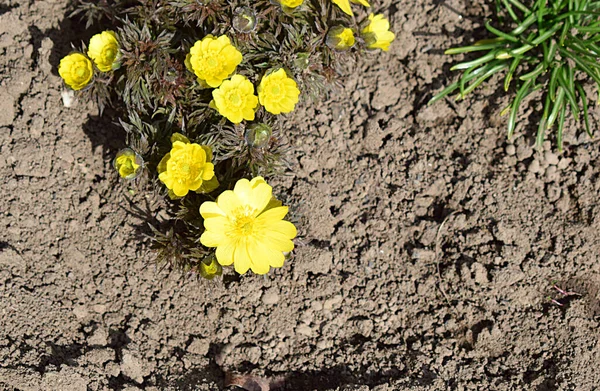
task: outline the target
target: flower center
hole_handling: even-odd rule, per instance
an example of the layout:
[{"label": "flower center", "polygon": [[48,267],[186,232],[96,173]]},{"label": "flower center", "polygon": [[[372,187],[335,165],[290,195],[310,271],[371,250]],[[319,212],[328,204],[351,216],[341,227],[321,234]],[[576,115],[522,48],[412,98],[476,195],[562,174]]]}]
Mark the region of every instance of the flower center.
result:
[{"label": "flower center", "polygon": [[75,73],[78,78],[83,79],[87,76],[87,68],[86,70],[85,66],[78,66],[80,67],[76,68]]},{"label": "flower center", "polygon": [[235,92],[230,95],[230,101],[233,105],[238,106],[241,104],[241,99],[239,95],[239,94],[235,93]]},{"label": "flower center", "polygon": [[210,57],[207,62],[209,67],[214,68],[218,66],[218,61],[214,58]]},{"label": "flower center", "polygon": [[279,95],[281,90],[280,89],[279,85],[275,85],[271,87],[271,93],[274,95]]},{"label": "flower center", "polygon": [[256,230],[256,225],[255,223],[256,219],[255,214],[255,210],[248,205],[239,207],[233,214],[234,218],[233,223],[233,232],[235,236],[250,236],[254,234]]}]

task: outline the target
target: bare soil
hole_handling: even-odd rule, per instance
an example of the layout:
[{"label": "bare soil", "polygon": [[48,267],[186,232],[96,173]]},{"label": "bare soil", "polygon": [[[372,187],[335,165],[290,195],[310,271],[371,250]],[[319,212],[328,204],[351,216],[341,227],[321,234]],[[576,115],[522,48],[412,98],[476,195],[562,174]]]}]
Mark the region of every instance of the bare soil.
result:
[{"label": "bare soil", "polygon": [[[284,390],[596,390],[600,388],[600,224],[598,146],[570,122],[564,154],[557,154],[547,142],[542,151],[532,149],[536,101],[523,113],[515,140],[506,141],[504,119],[497,115],[507,101],[491,84],[461,103],[448,100],[426,107],[426,102],[452,75],[443,49],[484,36],[483,22],[492,12],[484,2],[384,0],[375,4],[390,16],[398,37],[389,52],[365,59],[327,101],[297,111],[289,139],[294,141],[293,170],[278,182],[277,191],[293,208],[301,233],[293,258],[282,268],[264,276],[248,275],[210,282],[148,267],[148,243],[138,237],[144,220],[130,213],[130,198],[160,214],[159,206],[139,191],[133,197],[111,167],[111,158],[124,142],[108,115],[99,119],[94,104],[83,102],[72,108],[62,107],[62,83],[56,72],[58,60],[69,52],[70,42],[89,35],[67,17],[67,0],[5,0],[0,6],[0,312],[0,390],[221,390],[229,373],[253,374]],[[553,286],[578,294],[563,296]]]}]

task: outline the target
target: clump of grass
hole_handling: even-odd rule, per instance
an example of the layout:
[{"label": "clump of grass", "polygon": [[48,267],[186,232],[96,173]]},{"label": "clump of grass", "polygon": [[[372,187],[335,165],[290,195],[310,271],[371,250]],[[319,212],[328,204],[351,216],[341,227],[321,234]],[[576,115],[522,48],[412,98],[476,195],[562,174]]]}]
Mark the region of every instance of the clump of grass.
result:
[{"label": "clump of grass", "polygon": [[511,104],[503,110],[502,114],[508,113],[508,138],[512,137],[515,131],[518,112],[525,97],[534,92],[542,91],[543,110],[537,130],[536,143],[539,147],[546,137],[548,131],[556,126],[556,140],[559,151],[563,149],[563,134],[567,109],[578,123],[582,121],[587,133],[593,137],[589,119],[589,101],[584,88],[585,83],[592,80],[600,92],[600,2],[587,0],[538,0],[526,5],[517,0],[497,0],[497,11],[501,17],[496,28],[489,20],[484,25],[493,37],[462,47],[448,49],[445,54],[484,53],[477,58],[454,65],[451,69],[463,71],[459,80],[449,85],[431,99],[430,104],[457,91],[457,99],[462,99],[480,85],[497,73],[504,73],[504,91],[515,88]]}]

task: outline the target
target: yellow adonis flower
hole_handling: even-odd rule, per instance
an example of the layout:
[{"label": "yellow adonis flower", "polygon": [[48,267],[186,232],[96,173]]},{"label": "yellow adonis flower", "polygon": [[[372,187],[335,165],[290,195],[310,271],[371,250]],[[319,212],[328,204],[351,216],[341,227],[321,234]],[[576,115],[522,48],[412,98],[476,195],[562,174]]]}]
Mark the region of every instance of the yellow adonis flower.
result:
[{"label": "yellow adonis flower", "polygon": [[66,84],[74,90],[80,90],[88,85],[91,81],[93,77],[93,69],[92,62],[87,57],[80,53],[73,53],[61,59],[58,70],[59,74]]},{"label": "yellow adonis flower", "polygon": [[342,51],[350,49],[355,43],[355,39],[354,34],[352,29],[341,26],[338,26],[331,28],[327,36],[327,40],[326,41],[327,45],[333,49]]},{"label": "yellow adonis flower", "polygon": [[128,148],[126,148],[118,152],[113,162],[113,165],[118,172],[121,178],[128,179],[133,179],[137,177],[141,171],[143,165],[143,161],[141,157],[132,150]]},{"label": "yellow adonis flower", "polygon": [[254,94],[254,86],[246,77],[236,74],[229,80],[223,82],[219,88],[212,91],[213,99],[212,105],[217,109],[219,113],[230,121],[235,124],[241,123],[244,119],[249,121],[254,120],[255,114],[255,110],[258,104],[258,99]]},{"label": "yellow adonis flower", "polygon": [[350,5],[350,2],[358,4],[360,4],[366,7],[370,7],[370,4],[365,0],[332,0],[332,2],[338,6],[343,12],[351,16],[353,16],[353,12]]},{"label": "yellow adonis flower", "polygon": [[361,31],[368,48],[375,49],[380,49],[388,52],[390,44],[395,38],[395,34],[389,30],[390,26],[389,21],[381,14],[375,15],[370,13],[369,18],[369,24]]},{"label": "yellow adonis flower", "polygon": [[302,5],[304,0],[280,0],[281,5],[282,5],[285,7],[292,9],[296,8],[301,5]]},{"label": "yellow adonis flower", "polygon": [[217,188],[219,184],[214,173],[214,166],[211,162],[212,158],[212,151],[210,147],[192,143],[184,136],[178,133],[174,133],[171,139],[172,143],[172,148],[170,152],[163,157],[158,166],[159,178],[165,185],[169,189],[171,198],[176,198],[186,196],[189,191],[193,191],[207,193]]},{"label": "yellow adonis flower", "polygon": [[88,55],[94,62],[100,71],[105,72],[118,68],[117,58],[119,53],[119,44],[116,35],[113,31],[104,31],[93,36],[90,40],[89,44]]},{"label": "yellow adonis flower", "polygon": [[296,104],[300,93],[296,83],[292,78],[288,77],[284,69],[280,69],[263,77],[260,84],[257,88],[259,101],[265,108],[269,112],[273,114],[289,113],[294,110]]},{"label": "yellow adonis flower", "polygon": [[208,36],[196,42],[191,49],[186,59],[186,64],[195,74],[198,78],[212,88],[216,88],[220,86],[222,82],[235,72],[236,68],[241,62],[243,58],[241,53],[232,45],[230,40],[227,36],[223,35],[216,38],[212,36]]},{"label": "yellow adonis flower", "polygon": [[282,267],[285,259],[284,253],[292,251],[294,247],[292,240],[297,234],[296,228],[291,222],[283,220],[288,211],[288,207],[281,206],[281,202],[272,198],[272,187],[266,183],[262,177],[256,177],[250,181],[246,179],[238,180],[232,192],[228,190],[219,195],[216,202],[204,202],[199,209],[204,221],[205,230],[200,239],[201,243],[207,247],[216,247],[216,258],[221,265],[226,266],[233,264],[237,273],[244,274],[250,269],[257,274],[267,274],[271,267]]}]

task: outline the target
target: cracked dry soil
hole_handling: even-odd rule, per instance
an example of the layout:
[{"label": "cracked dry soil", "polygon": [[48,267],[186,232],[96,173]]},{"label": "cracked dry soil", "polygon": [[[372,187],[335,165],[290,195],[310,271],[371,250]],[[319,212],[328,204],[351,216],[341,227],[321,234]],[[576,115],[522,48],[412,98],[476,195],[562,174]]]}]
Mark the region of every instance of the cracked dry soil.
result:
[{"label": "cracked dry soil", "polygon": [[[378,6],[390,16],[398,37],[390,52],[364,60],[325,104],[307,105],[295,114],[293,172],[278,181],[277,190],[295,210],[302,232],[292,261],[265,277],[251,275],[214,282],[198,281],[146,266],[149,244],[136,238],[136,227],[144,222],[128,212],[127,187],[117,179],[109,161],[123,143],[109,118],[98,118],[95,106],[84,102],[68,110],[61,105],[62,84],[56,72],[59,59],[69,51],[69,44],[88,34],[67,18],[67,0],[5,0],[0,6],[0,183],[0,390],[219,390],[230,371],[280,379],[283,390],[600,390],[600,304],[600,224],[598,147],[570,122],[564,154],[555,154],[548,142],[540,152],[531,148],[536,104],[533,100],[520,118],[520,132],[512,142],[506,142],[504,119],[497,116],[506,100],[491,84],[463,102],[444,101],[428,108],[424,103],[452,75],[443,49],[480,38],[484,19],[492,14],[489,3],[458,1],[383,1]],[[579,294],[562,297],[553,285]],[[151,202],[138,193],[136,202]],[[599,127],[596,112],[592,127]]]}]

